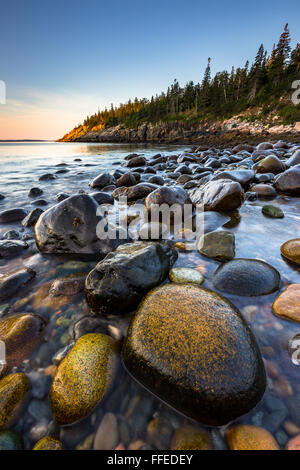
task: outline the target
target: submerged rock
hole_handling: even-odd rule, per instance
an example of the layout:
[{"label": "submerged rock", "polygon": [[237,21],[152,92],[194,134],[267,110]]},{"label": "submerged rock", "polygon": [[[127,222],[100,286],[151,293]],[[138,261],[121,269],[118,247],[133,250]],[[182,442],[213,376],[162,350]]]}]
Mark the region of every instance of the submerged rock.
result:
[{"label": "submerged rock", "polygon": [[26,249],[28,248],[28,244],[26,242],[19,240],[13,240],[10,239],[6,240],[0,240],[0,258],[8,258],[16,256],[20,254]]},{"label": "submerged rock", "polygon": [[284,257],[293,262],[300,265],[300,238],[295,238],[297,239],[293,239],[286,242],[280,247],[281,253]]},{"label": "submerged rock", "polygon": [[278,290],[280,283],[280,274],[274,267],[263,261],[252,259],[237,258],[221,265],[216,271],[213,278],[214,286],[219,290],[232,294],[243,296],[255,296],[268,294]]},{"label": "submerged rock", "polygon": [[300,322],[300,284],[291,284],[277,297],[273,304],[273,312],[280,317],[289,320]]},{"label": "submerged rock", "polygon": [[35,277],[36,273],[32,269],[28,268],[22,268],[4,275],[0,275],[0,300],[6,300],[14,294],[20,289],[26,285]]},{"label": "submerged rock", "polygon": [[271,205],[265,205],[262,207],[262,211],[263,215],[264,215],[271,218],[284,218],[284,214],[282,210],[278,207]]},{"label": "submerged rock", "polygon": [[22,450],[23,448],[23,439],[18,434],[13,431],[7,430],[0,432],[0,451],[3,450]]},{"label": "submerged rock", "polygon": [[100,333],[93,333],[81,337],[67,355],[61,362],[58,367],[53,380],[50,393],[50,399],[52,412],[55,420],[59,425],[64,425],[71,424],[83,418],[91,413],[95,407],[111,388],[116,372],[118,361],[118,345],[115,340],[108,336]]},{"label": "submerged rock", "polygon": [[171,444],[171,450],[208,450],[212,449],[212,445],[210,436],[206,431],[197,429],[193,426],[189,425],[184,425],[176,430],[173,436]]},{"label": "submerged rock", "polygon": [[16,411],[22,403],[29,389],[29,383],[28,379],[26,375],[22,373],[14,373],[6,376],[0,380],[0,430],[9,422],[15,418]]},{"label": "submerged rock", "polygon": [[50,436],[46,436],[38,441],[35,445],[33,449],[34,450],[42,451],[43,450],[49,451],[53,450],[56,451],[63,450],[63,448],[62,443],[58,440]]},{"label": "submerged rock", "polygon": [[170,268],[177,258],[177,252],[168,243],[148,242],[134,242],[136,243],[123,245],[108,255],[87,275],[85,286],[85,292],[87,301],[89,305],[95,313],[104,314],[122,314],[132,311],[138,304],[142,298],[148,291],[162,282],[166,277]]},{"label": "submerged rock", "polygon": [[42,253],[49,254],[57,254],[74,255],[92,257],[96,259],[102,258],[108,253],[117,247],[121,242],[118,238],[114,239],[99,239],[96,231],[97,225],[103,218],[96,215],[98,205],[93,198],[85,194],[79,194],[70,197],[47,210],[40,216],[35,226],[35,234],[37,246]]},{"label": "submerged rock", "polygon": [[15,208],[17,209],[10,209],[0,212],[0,223],[11,223],[21,221],[27,214],[27,213],[24,209],[20,208]]},{"label": "submerged rock", "polygon": [[272,434],[265,429],[261,427],[246,425],[235,425],[229,428],[226,432],[226,438],[228,446],[230,450],[279,450],[279,446]]},{"label": "submerged rock", "polygon": [[223,425],[247,412],[255,406],[261,398],[265,390],[266,380],[263,362],[255,338],[237,309],[227,300],[215,292],[190,284],[181,285],[171,283],[155,289],[144,298],[131,322],[122,352],[124,364],[130,373],[147,388],[165,402],[191,418],[208,425]]},{"label": "submerged rock", "polygon": [[225,179],[220,179],[222,180],[210,181],[199,189],[196,188],[189,193],[191,201],[196,205],[203,204],[205,211],[232,211],[241,206],[244,201],[245,197],[244,191],[240,183]]},{"label": "submerged rock", "polygon": [[233,233],[225,231],[216,231],[205,234],[197,239],[197,248],[200,253],[205,256],[216,259],[220,261],[227,261],[232,259],[235,255],[235,237]]},{"label": "submerged rock", "polygon": [[6,360],[9,367],[18,366],[24,361],[22,360],[29,358],[40,342],[42,338],[42,333],[46,325],[45,320],[40,316],[32,314],[20,314],[7,317],[0,321],[0,340],[5,341],[6,351]]},{"label": "submerged rock", "polygon": [[204,279],[202,275],[196,269],[188,268],[172,268],[169,272],[169,277],[171,282],[178,283],[178,284],[187,283],[194,283],[200,285],[204,282]]}]

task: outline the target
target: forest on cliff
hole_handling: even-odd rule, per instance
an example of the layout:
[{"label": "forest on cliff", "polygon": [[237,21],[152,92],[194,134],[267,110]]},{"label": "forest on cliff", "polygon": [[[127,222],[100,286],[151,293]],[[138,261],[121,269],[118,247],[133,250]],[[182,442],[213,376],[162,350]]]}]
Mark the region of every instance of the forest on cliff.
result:
[{"label": "forest on cliff", "polygon": [[300,43],[292,51],[290,31],[287,23],[276,45],[275,43],[272,50],[269,54],[262,43],[251,65],[248,60],[244,67],[232,68],[230,72],[226,71],[219,72],[212,78],[211,73],[211,58],[209,58],[202,81],[198,83],[190,81],[182,88],[176,79],[166,91],[148,99],[144,98],[140,99],[136,98],[118,106],[111,105],[110,109],[99,110],[95,114],[86,117],[83,123],[76,127],[73,132],[86,132],[116,126],[121,124],[127,127],[135,127],[146,122],[188,121],[195,122],[204,120],[225,119],[251,109],[248,119],[256,120],[255,110],[260,109],[259,118],[267,117],[274,109],[280,117],[283,124],[288,124],[300,120],[300,105],[294,105],[291,100],[293,82],[300,79]]}]

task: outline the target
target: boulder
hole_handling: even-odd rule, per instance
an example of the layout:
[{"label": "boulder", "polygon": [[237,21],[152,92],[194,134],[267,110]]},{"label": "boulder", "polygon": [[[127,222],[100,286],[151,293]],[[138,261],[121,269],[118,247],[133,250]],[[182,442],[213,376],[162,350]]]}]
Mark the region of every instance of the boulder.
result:
[{"label": "boulder", "polygon": [[258,163],[256,167],[256,171],[259,173],[270,173],[277,174],[283,172],[285,168],[285,164],[277,157],[275,155],[271,155],[266,157]]},{"label": "boulder", "polygon": [[280,247],[281,253],[284,257],[293,262],[299,265],[300,265],[300,238],[295,238],[297,239],[293,239],[286,242]]},{"label": "boulder", "polygon": [[111,175],[108,173],[101,173],[95,178],[94,178],[90,184],[91,187],[94,188],[100,188],[100,189],[104,188],[104,187],[115,183],[115,178]]},{"label": "boulder", "polygon": [[230,260],[235,257],[235,237],[233,233],[226,231],[222,231],[218,231],[207,233],[198,238],[196,246],[198,251],[203,255],[207,257],[215,259],[222,262]]},{"label": "boulder", "polygon": [[141,156],[135,156],[127,161],[125,166],[129,168],[140,167],[146,165],[146,161],[145,157]]},{"label": "boulder", "polygon": [[255,174],[253,170],[248,170],[244,169],[246,170],[241,170],[223,171],[213,176],[212,181],[222,179],[227,179],[238,182],[239,183],[244,187],[246,187],[253,181]]},{"label": "boulder", "polygon": [[252,259],[236,258],[220,266],[214,274],[213,281],[215,287],[219,290],[228,293],[241,296],[255,296],[269,294],[279,289],[280,283],[280,274],[274,267],[263,261]]},{"label": "boulder", "polygon": [[123,314],[131,311],[135,309],[142,298],[149,290],[158,285],[167,277],[169,270],[177,258],[177,252],[168,243],[150,242],[141,242],[143,241],[121,246],[111,253],[92,270],[87,276],[85,286],[85,292],[87,301],[92,310],[98,314]]},{"label": "boulder", "polygon": [[29,228],[34,226],[40,216],[44,211],[38,208],[34,208],[22,221],[22,225],[25,227]]},{"label": "boulder", "polygon": [[17,209],[11,209],[5,210],[0,212],[0,223],[11,223],[20,221],[26,217],[27,213],[24,209],[20,208],[15,208]]},{"label": "boulder", "polygon": [[297,151],[293,153],[291,157],[285,162],[288,167],[293,167],[291,166],[299,165],[300,163],[300,150],[297,150]]},{"label": "boulder", "polygon": [[101,259],[108,253],[114,249],[122,242],[119,238],[113,239],[99,239],[96,232],[97,225],[103,217],[96,215],[98,205],[93,198],[85,194],[74,195],[45,211],[39,218],[35,226],[35,235],[37,247],[42,253],[49,254],[55,254],[74,255],[86,257],[91,257],[94,259]]},{"label": "boulder", "polygon": [[125,366],[135,379],[166,403],[185,415],[206,425],[218,426],[223,425],[251,410],[261,399],[265,391],[266,379],[262,358],[254,336],[239,312],[229,301],[213,291],[191,284],[177,284],[171,283],[155,289],[144,298],[132,320],[123,346],[122,355]]},{"label": "boulder", "polygon": [[277,297],[273,304],[273,312],[278,316],[285,319],[300,322],[300,284],[291,284]]},{"label": "boulder", "polygon": [[38,315],[31,314],[22,314],[6,317],[0,321],[0,340],[4,341],[6,346],[6,361],[9,367],[20,366],[24,360],[29,358],[33,352],[40,343],[42,339],[42,335],[43,331],[46,326],[46,321]]},{"label": "boulder", "polygon": [[278,176],[275,180],[274,185],[277,191],[287,194],[296,195],[300,195],[300,165],[295,165]]},{"label": "boulder", "polygon": [[82,419],[91,413],[96,406],[110,390],[115,377],[118,365],[118,344],[110,336],[99,333],[93,333],[83,336],[77,340],[74,346],[64,359],[59,364],[52,382],[50,393],[50,400],[53,416],[58,425],[66,425],[71,424]]},{"label": "boulder", "polygon": [[210,181],[200,188],[193,189],[189,194],[191,200],[194,205],[203,205],[205,211],[232,211],[241,206],[244,201],[245,197],[244,191],[240,183],[225,179],[220,179],[222,180]]},{"label": "boulder", "polygon": [[29,381],[27,377],[24,373],[14,373],[6,376],[0,380],[0,430],[12,420],[18,409],[23,403],[29,389]]},{"label": "boulder", "polygon": [[280,449],[278,444],[270,432],[263,428],[255,426],[242,424],[238,425],[234,425],[227,430],[225,434],[229,450],[235,450],[239,451],[244,450],[252,451],[265,450],[280,450]]}]

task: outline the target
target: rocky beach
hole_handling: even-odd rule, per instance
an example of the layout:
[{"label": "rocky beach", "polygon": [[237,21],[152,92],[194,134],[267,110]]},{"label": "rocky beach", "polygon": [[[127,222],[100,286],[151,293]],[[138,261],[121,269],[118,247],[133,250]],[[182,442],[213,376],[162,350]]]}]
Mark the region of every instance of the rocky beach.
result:
[{"label": "rocky beach", "polygon": [[[103,144],[95,137],[92,144],[74,143],[56,143],[10,149],[8,144],[0,146],[0,343],[5,346],[5,360],[0,361],[0,449],[53,450],[140,450],[225,450],[294,450],[300,448],[300,212],[300,132],[294,127],[283,141],[274,131],[268,139],[240,137],[237,146],[210,136],[196,145],[188,133],[180,145],[146,144]],[[190,229],[183,224],[175,230],[176,213],[171,216],[171,227],[166,227],[162,219],[153,220],[154,207],[170,208],[175,204],[181,217],[187,205],[191,210]],[[106,232],[113,226],[115,237],[99,237],[100,224]],[[147,221],[140,217],[140,206],[148,217]],[[199,220],[196,216],[197,207],[202,209]],[[200,219],[200,232],[194,229]]]}]

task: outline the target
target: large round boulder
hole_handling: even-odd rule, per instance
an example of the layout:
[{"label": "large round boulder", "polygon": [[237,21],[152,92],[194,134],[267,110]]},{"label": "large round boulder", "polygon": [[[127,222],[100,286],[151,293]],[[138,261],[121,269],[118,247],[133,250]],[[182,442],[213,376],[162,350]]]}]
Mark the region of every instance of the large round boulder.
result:
[{"label": "large round boulder", "polygon": [[213,291],[191,284],[175,284],[171,283],[155,289],[144,298],[131,322],[122,352],[124,364],[134,378],[165,402],[187,416],[204,424],[221,426],[248,412],[258,403],[264,394],[266,383],[265,372],[261,355],[254,337],[251,331],[237,309],[227,300]]},{"label": "large round boulder", "polygon": [[169,270],[177,258],[177,251],[167,243],[151,242],[141,242],[143,241],[121,246],[111,253],[103,260],[88,274],[85,284],[85,291],[87,302],[94,312],[100,314],[120,314],[129,312],[135,309],[142,298],[149,290],[158,285],[167,277]]},{"label": "large round boulder", "polygon": [[55,254],[74,255],[99,259],[103,258],[105,255],[117,247],[121,242],[118,237],[102,239],[98,238],[96,228],[102,217],[97,215],[98,204],[93,198],[85,194],[74,195],[45,211],[39,218],[35,226],[35,235],[37,247],[42,253],[49,254]]},{"label": "large round boulder", "polygon": [[250,259],[236,258],[220,266],[214,274],[213,282],[215,287],[220,291],[236,295],[245,296],[255,296],[268,294],[278,290],[280,283],[280,274],[274,267],[263,261],[254,259]]},{"label": "large round boulder", "polygon": [[210,181],[201,187],[193,190],[189,193],[191,201],[196,205],[203,205],[205,211],[232,211],[240,207],[244,201],[245,197],[244,191],[240,183],[226,179],[220,179],[222,180]]}]

